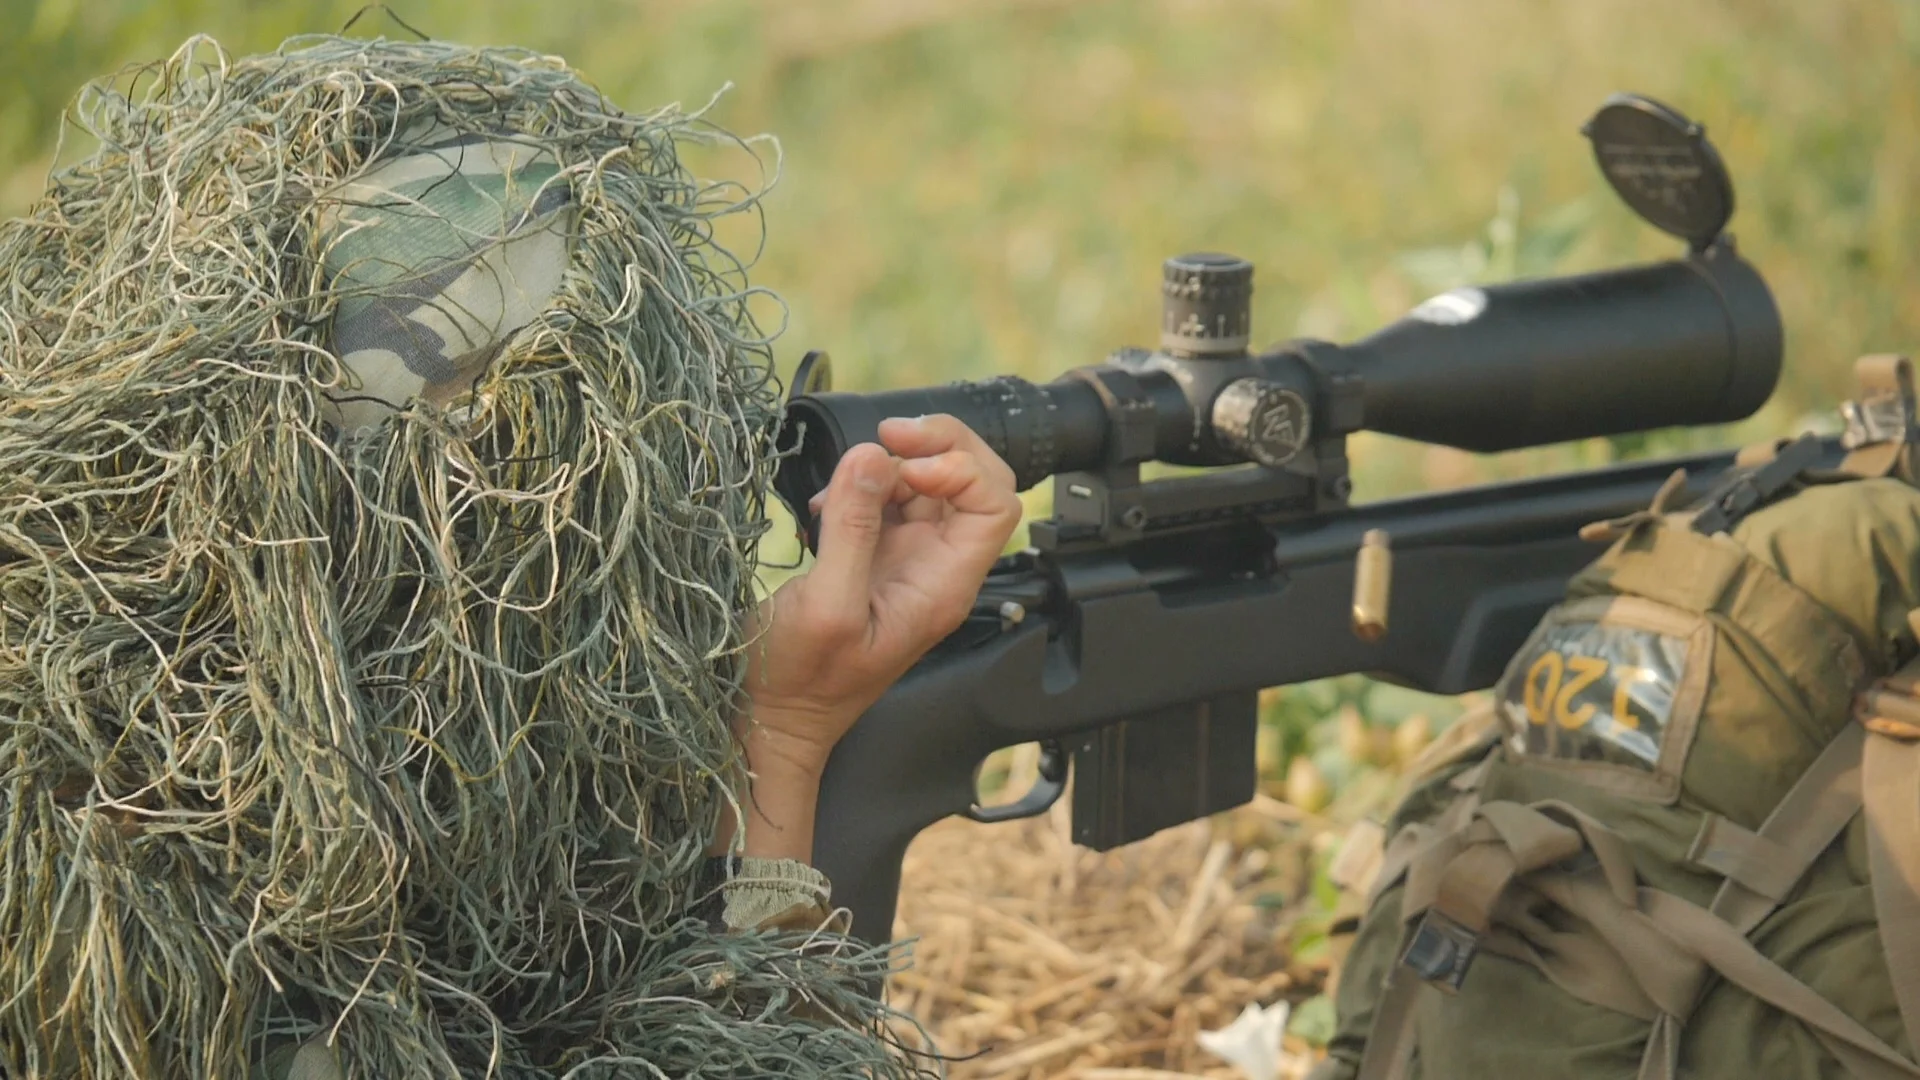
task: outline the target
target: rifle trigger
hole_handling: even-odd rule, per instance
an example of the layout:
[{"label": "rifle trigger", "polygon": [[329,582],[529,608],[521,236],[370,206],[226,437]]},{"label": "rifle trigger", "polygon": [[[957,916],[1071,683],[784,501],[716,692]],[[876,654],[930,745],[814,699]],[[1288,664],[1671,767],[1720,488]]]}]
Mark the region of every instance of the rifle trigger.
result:
[{"label": "rifle trigger", "polygon": [[985,823],[999,823],[1037,816],[1051,808],[1065,791],[1067,772],[1067,757],[1057,742],[1050,740],[1042,743],[1036,782],[1028,792],[1014,803],[1002,806],[984,807],[974,803],[965,813],[973,820]]}]

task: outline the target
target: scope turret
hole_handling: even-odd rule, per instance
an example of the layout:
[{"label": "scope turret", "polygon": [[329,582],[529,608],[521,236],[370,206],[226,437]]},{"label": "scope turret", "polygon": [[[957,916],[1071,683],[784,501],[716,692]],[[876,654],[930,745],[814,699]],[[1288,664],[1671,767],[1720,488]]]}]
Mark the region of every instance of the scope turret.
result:
[{"label": "scope turret", "polygon": [[1245,355],[1250,342],[1253,265],[1244,259],[1225,254],[1201,253],[1169,258],[1163,265],[1161,349],[1169,355],[1187,359]]}]

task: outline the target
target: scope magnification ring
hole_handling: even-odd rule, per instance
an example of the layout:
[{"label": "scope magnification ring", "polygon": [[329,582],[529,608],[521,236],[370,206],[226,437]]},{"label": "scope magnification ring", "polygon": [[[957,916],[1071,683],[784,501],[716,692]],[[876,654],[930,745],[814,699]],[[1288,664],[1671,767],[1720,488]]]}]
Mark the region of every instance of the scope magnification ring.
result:
[{"label": "scope magnification ring", "polygon": [[974,415],[991,429],[978,432],[1015,472],[1017,487],[1023,491],[1050,476],[1054,470],[1055,451],[1051,400],[1045,389],[1017,377],[1002,376],[968,384]]}]

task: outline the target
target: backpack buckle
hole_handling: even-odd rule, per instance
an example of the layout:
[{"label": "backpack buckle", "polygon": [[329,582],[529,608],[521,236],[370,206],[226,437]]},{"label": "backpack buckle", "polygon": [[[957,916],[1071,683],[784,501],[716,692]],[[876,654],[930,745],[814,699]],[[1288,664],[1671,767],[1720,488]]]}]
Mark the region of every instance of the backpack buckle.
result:
[{"label": "backpack buckle", "polygon": [[1816,466],[1827,452],[1820,437],[1808,434],[1782,448],[1772,460],[1750,471],[1733,473],[1706,496],[1693,521],[1695,531],[1708,536],[1730,531],[1748,513],[1770,502],[1788,489],[1808,470]]},{"label": "backpack buckle", "polygon": [[1879,354],[1862,357],[1855,365],[1856,377],[1861,389],[1860,398],[1843,403],[1840,410],[1846,425],[1841,444],[1849,450],[1884,442],[1906,443],[1913,440],[1915,421],[1915,390],[1911,364],[1907,357],[1894,354]]},{"label": "backpack buckle", "polygon": [[1422,980],[1449,994],[1459,991],[1478,949],[1479,935],[1456,921],[1434,910],[1429,910],[1421,917],[1399,961]]},{"label": "backpack buckle", "polygon": [[[1857,695],[1854,702],[1854,717],[1871,732],[1905,742],[1920,741],[1920,657],[1909,661],[1895,672],[1872,683]],[[1908,615],[1909,624],[1920,623],[1920,610]]]}]

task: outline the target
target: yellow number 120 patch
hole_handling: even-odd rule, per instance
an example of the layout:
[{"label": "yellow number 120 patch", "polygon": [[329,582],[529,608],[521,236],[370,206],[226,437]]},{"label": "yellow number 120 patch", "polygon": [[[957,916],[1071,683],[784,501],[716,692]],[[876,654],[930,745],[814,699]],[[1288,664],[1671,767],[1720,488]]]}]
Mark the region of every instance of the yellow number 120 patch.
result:
[{"label": "yellow number 120 patch", "polygon": [[1517,658],[1499,692],[1511,723],[1514,749],[1526,754],[1569,760],[1631,765],[1652,771],[1659,761],[1662,739],[1673,710],[1676,689],[1687,662],[1687,643],[1684,639],[1634,627],[1579,620],[1544,625]]}]

